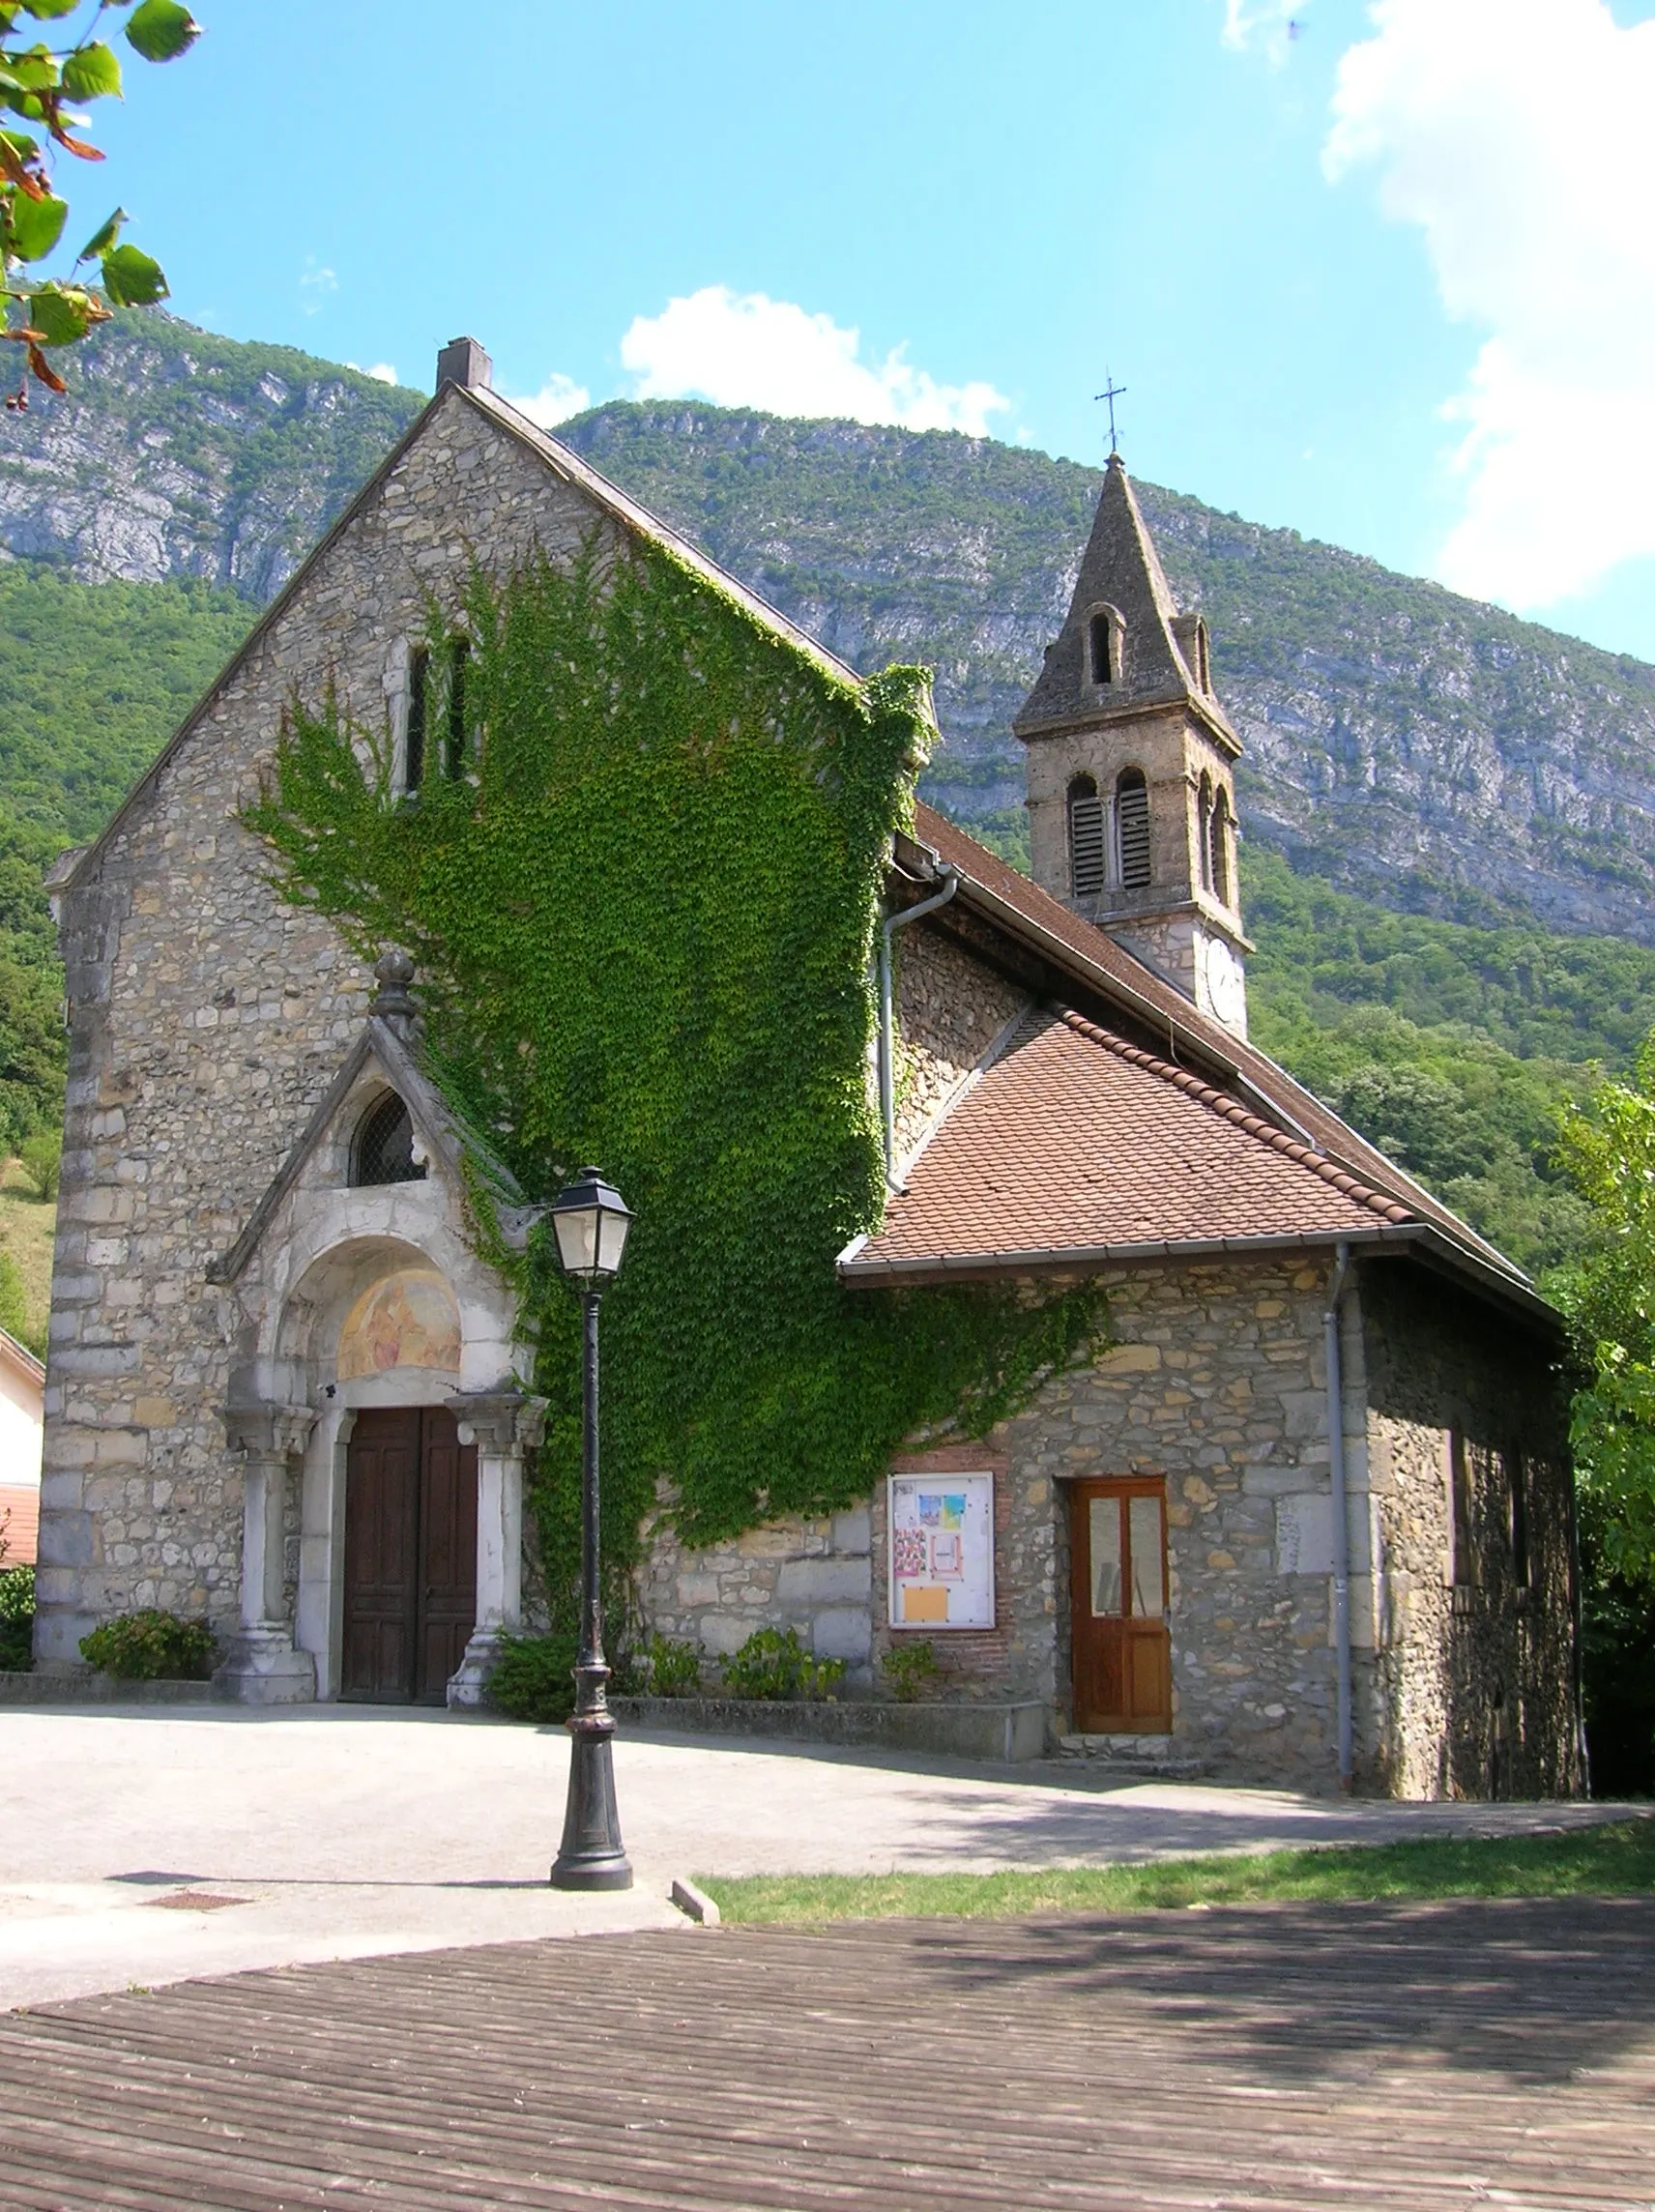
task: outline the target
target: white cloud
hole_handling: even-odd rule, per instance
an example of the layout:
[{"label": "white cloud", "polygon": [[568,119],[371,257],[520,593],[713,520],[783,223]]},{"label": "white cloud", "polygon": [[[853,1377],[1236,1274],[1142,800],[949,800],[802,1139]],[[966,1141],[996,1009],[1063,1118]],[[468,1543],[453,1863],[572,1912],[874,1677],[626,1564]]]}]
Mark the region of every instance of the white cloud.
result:
[{"label": "white cloud", "polygon": [[1302,19],[1312,0],[1224,0],[1225,19],[1222,37],[1224,44],[1240,51],[1259,44],[1274,64],[1285,60],[1290,44],[1299,35]]},{"label": "white cloud", "polygon": [[508,404],[542,428],[548,428],[585,410],[591,403],[590,392],[563,373],[552,373],[537,393],[531,396],[508,396]]},{"label": "white cloud", "polygon": [[346,362],[347,366],[373,379],[393,386],[399,382],[394,366],[386,363],[375,364],[363,369],[361,365],[353,362]]},{"label": "white cloud", "polygon": [[987,381],[946,386],[909,363],[901,346],[875,364],[861,360],[859,332],[834,324],[829,316],[759,294],[738,295],[720,284],[671,300],[659,317],[636,317],[622,339],[621,362],[635,378],[637,398],[701,395],[718,405],[746,406],[793,417],[835,417],[920,429],[957,429],[978,436],[987,434],[989,415],[1007,410],[1011,403]]},{"label": "white cloud", "polygon": [[1445,311],[1487,332],[1466,387],[1443,411],[1466,427],[1454,460],[1464,482],[1464,511],[1440,551],[1439,573],[1454,587],[1527,609],[1589,590],[1616,564],[1655,549],[1655,19],[1621,28],[1602,0],[1375,0],[1374,36],[1347,50],[1339,67],[1324,169],[1335,180],[1361,163],[1377,164],[1380,206],[1389,217],[1421,226]]},{"label": "white cloud", "polygon": [[298,282],[304,297],[302,301],[303,311],[308,316],[319,312],[329,295],[336,293],[339,288],[336,275],[333,268],[317,264],[313,256],[309,256]]}]

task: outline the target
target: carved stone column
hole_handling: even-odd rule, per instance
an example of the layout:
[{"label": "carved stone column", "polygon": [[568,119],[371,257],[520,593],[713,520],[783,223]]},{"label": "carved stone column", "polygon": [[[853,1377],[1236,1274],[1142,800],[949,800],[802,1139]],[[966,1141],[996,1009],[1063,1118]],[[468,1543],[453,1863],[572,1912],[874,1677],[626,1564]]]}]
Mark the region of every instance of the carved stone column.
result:
[{"label": "carved stone column", "polygon": [[478,1447],[477,1623],[458,1670],[449,1682],[447,1697],[450,1706],[476,1707],[482,1703],[487,1677],[501,1650],[503,1636],[521,1625],[523,1455],[543,1438],[545,1402],[509,1389],[486,1393],[460,1393],[445,1401],[457,1419],[460,1442]]},{"label": "carved stone column", "polygon": [[244,1517],[240,1628],[223,1664],[216,1671],[215,1683],[241,1702],[267,1703],[308,1702],[316,1695],[312,1655],[296,1649],[283,1600],[283,1540],[286,1503],[293,1462],[302,1454],[315,1416],[309,1409],[264,1404],[224,1409],[228,1448],[243,1461]]}]

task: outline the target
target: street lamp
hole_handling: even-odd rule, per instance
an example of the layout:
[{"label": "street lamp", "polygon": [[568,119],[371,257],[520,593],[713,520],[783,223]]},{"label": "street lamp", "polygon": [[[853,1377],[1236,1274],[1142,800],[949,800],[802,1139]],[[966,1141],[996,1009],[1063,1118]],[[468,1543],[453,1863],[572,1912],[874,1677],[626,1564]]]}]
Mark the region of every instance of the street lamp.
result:
[{"label": "street lamp", "polygon": [[622,1842],[614,1790],[611,1745],[614,1724],[605,1697],[609,1671],[603,1654],[599,1557],[598,1422],[598,1307],[602,1292],[618,1273],[632,1217],[616,1190],[593,1168],[584,1168],[578,1180],[561,1193],[550,1210],[562,1269],[581,1289],[584,1329],[581,1614],[568,1789],[562,1844],[550,1876],[551,1884],[567,1890],[629,1889],[633,1874]]}]

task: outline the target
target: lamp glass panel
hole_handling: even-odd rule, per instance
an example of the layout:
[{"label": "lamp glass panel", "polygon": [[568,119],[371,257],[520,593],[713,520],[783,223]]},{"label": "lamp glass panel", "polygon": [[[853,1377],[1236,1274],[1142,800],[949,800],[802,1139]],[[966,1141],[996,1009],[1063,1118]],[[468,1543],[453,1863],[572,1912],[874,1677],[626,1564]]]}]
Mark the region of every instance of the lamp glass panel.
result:
[{"label": "lamp glass panel", "polygon": [[566,1271],[574,1276],[591,1272],[596,1264],[599,1211],[595,1207],[554,1211],[553,1219],[561,1262]]},{"label": "lamp glass panel", "polygon": [[598,1265],[601,1271],[612,1275],[619,1271],[630,1223],[629,1215],[605,1209],[601,1215],[598,1241]]}]

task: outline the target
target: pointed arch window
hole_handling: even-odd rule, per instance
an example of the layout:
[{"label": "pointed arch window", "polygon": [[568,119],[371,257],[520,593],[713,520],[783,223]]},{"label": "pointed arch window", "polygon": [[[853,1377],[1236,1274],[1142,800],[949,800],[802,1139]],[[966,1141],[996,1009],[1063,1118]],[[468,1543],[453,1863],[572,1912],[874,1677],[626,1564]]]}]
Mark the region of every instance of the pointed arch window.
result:
[{"label": "pointed arch window", "polygon": [[408,1107],[398,1094],[390,1091],[373,1103],[359,1121],[351,1148],[350,1179],[352,1187],[370,1187],[425,1179],[427,1167],[413,1158],[414,1133]]},{"label": "pointed arch window", "polygon": [[421,644],[410,650],[405,729],[403,789],[409,793],[419,792],[424,780],[430,686],[429,649]]},{"label": "pointed arch window", "polygon": [[1104,889],[1107,878],[1104,804],[1093,777],[1087,773],[1074,778],[1068,787],[1067,801],[1071,892],[1076,897],[1095,896]]},{"label": "pointed arch window", "polygon": [[457,780],[464,775],[470,763],[471,734],[467,703],[467,681],[471,649],[469,639],[456,635],[448,640],[449,681],[445,756],[445,771],[450,780]]},{"label": "pointed arch window", "polygon": [[1142,769],[1128,768],[1121,771],[1117,781],[1115,799],[1116,831],[1120,885],[1127,889],[1147,888],[1151,884],[1149,809],[1147,780]]},{"label": "pointed arch window", "polygon": [[1227,793],[1220,787],[1213,801],[1209,830],[1208,865],[1208,887],[1217,900],[1226,907],[1232,904],[1231,880],[1231,819]]},{"label": "pointed arch window", "polygon": [[1210,893],[1214,888],[1214,806],[1212,782],[1207,774],[1201,777],[1198,795],[1198,847],[1201,887]]}]

